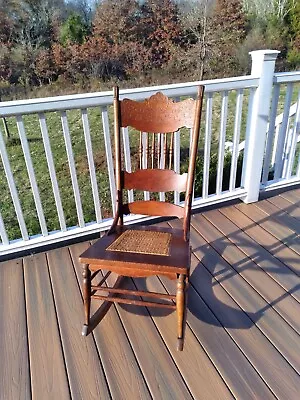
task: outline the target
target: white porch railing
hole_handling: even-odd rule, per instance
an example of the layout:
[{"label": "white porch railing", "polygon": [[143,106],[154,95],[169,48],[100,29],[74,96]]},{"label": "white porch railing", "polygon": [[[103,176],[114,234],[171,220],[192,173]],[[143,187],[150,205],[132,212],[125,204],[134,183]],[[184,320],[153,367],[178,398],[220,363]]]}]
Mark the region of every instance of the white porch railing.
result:
[{"label": "white porch railing", "polygon": [[[0,152],[1,156],[0,173],[1,192],[0,197],[0,256],[95,233],[108,228],[114,215],[115,183],[111,141],[112,121],[111,112],[112,92],[96,93],[0,103],[0,117],[6,118],[15,141],[6,141],[0,126]],[[248,76],[120,91],[122,97],[141,100],[159,91],[177,100],[184,96],[195,96],[199,82],[205,85],[205,99],[200,146],[201,160],[198,165],[195,197],[193,207],[215,204],[229,199],[240,198],[247,202],[257,200],[262,177],[266,177],[270,162],[268,161],[274,139],[275,125],[272,121],[276,118],[274,97],[277,111],[279,86],[287,82],[289,86],[300,80],[300,73],[273,74],[277,52],[271,51],[254,52],[252,75]],[[178,172],[184,168],[190,146],[189,132],[183,130],[176,133],[174,141],[174,169]],[[126,169],[130,171],[136,150],[127,129],[123,129],[124,161]],[[276,179],[271,181],[263,179],[262,184],[266,187],[284,181],[299,181],[299,163],[295,176],[293,168],[284,178],[276,171]],[[292,154],[297,154],[294,138],[299,129],[299,109],[298,105],[291,141]],[[278,135],[277,154],[285,148],[284,133]],[[126,222],[140,222],[146,217],[135,215],[126,217]],[[287,89],[285,110],[290,108],[291,89]],[[275,84],[270,121],[269,116],[273,78]],[[239,156],[239,145],[245,139],[246,144],[243,156]],[[225,149],[225,141],[232,141],[232,151],[229,155]],[[174,193],[173,200],[176,205],[180,203],[179,193]],[[266,133],[268,125],[267,153],[265,153]],[[135,194],[129,191],[128,197],[131,202]],[[215,162],[215,174],[209,167]],[[159,196],[163,201],[165,194],[160,192]],[[282,125],[286,118],[284,113]],[[150,194],[144,193],[146,199]]]},{"label": "white porch railing", "polygon": [[[287,185],[300,180],[300,165],[299,161],[300,149],[299,145],[300,125],[300,72],[293,74],[275,74],[274,79],[274,91],[267,138],[266,151],[263,169],[262,182],[262,189],[269,189],[279,185]],[[278,110],[283,103],[283,112],[277,116]],[[294,98],[298,101],[291,105]]]}]

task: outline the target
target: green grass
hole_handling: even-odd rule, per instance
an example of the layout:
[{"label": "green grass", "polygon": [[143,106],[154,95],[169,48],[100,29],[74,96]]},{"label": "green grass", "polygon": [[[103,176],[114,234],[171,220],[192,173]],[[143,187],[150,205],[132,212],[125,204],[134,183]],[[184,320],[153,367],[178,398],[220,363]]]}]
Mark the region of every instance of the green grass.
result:
[{"label": "green grass", "polygon": [[[37,115],[28,115],[23,118],[35,173],[49,232],[60,229],[43,143]],[[46,114],[47,125],[57,178],[67,225],[69,227],[77,225],[77,216],[69,168],[59,113],[52,112]],[[40,229],[22,149],[19,138],[15,118],[9,117],[7,121],[10,134],[10,138],[5,141],[26,224],[30,235],[40,233]],[[80,110],[73,110],[67,112],[69,126],[85,222],[95,221],[95,214],[81,117]],[[101,112],[100,108],[96,107],[88,110],[89,120],[97,180],[102,208],[102,214],[104,218],[112,215],[111,201],[103,134]],[[2,164],[0,162],[0,184],[1,190],[0,209],[10,240],[15,239],[21,236]],[[216,93],[213,99],[213,109],[210,181],[210,193],[213,193],[216,176],[218,144],[219,140],[220,120],[222,100],[220,94]],[[234,131],[236,91],[229,91],[226,141],[232,141]],[[201,195],[202,183],[201,173],[203,166],[204,129],[205,121],[205,105],[204,103],[199,148],[199,156],[196,188],[197,194]],[[181,137],[181,154],[182,170],[187,168],[189,142],[189,130],[182,130]],[[240,142],[245,138],[249,91],[245,90],[244,96]],[[138,139],[133,139],[131,143],[133,158],[138,159]],[[231,156],[226,154],[224,165],[224,178],[230,170]],[[109,107],[109,116],[112,134],[112,107]],[[279,104],[282,108],[283,93]]]}]

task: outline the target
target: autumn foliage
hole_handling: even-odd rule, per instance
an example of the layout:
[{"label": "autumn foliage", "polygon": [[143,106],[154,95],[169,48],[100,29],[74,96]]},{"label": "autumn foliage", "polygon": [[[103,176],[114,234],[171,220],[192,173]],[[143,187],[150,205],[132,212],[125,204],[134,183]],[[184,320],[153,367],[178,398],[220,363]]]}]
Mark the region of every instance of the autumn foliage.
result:
[{"label": "autumn foliage", "polygon": [[[102,81],[111,80],[144,79],[144,83],[151,83],[155,80],[167,82],[183,80],[235,75],[244,71],[248,56],[248,50],[254,50],[255,42],[251,38],[252,30],[257,27],[246,13],[243,0],[204,0],[200,1],[150,0],[141,1],[133,0],[100,0],[95,10],[80,14],[74,7],[79,1],[67,2],[74,8],[67,10],[64,0],[23,0],[19,2],[8,0],[0,14],[0,82],[7,82],[11,84],[44,85],[60,80],[70,83],[95,79]],[[290,35],[286,29],[287,41],[293,44],[297,58],[300,46],[297,16],[300,12],[296,6],[293,14],[289,14],[292,28]],[[266,39],[258,45],[272,47],[271,41]],[[288,49],[288,43],[281,46]],[[86,5],[90,2],[81,2]]]}]

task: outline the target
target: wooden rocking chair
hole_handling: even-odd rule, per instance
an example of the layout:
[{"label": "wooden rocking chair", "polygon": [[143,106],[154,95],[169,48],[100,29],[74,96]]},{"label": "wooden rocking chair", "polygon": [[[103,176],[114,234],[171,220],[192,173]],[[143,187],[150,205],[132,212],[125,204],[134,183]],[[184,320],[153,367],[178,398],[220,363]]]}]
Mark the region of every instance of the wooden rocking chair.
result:
[{"label": "wooden rocking chair", "polygon": [[[192,198],[204,87],[199,86],[197,100],[189,99],[179,102],[174,102],[160,92],[141,102],[126,99],[119,101],[119,89],[114,87],[114,104],[116,180],[117,194],[116,214],[112,225],[107,235],[101,238],[80,256],[80,261],[83,265],[83,285],[85,320],[82,335],[88,335],[106,314],[112,302],[176,309],[178,319],[177,334],[178,340],[177,349],[182,350],[183,346],[187,301],[187,288],[189,276],[191,250],[189,244],[189,236]],[[162,275],[171,279],[177,279],[177,292],[173,295],[123,289],[119,288],[123,277],[146,277],[152,275]],[[121,168],[121,146],[120,129],[130,126],[141,132],[139,157],[140,161],[140,168],[130,174]],[[181,175],[172,171],[173,138],[176,131],[183,127],[191,128],[192,136],[188,172]],[[123,215],[128,213],[155,216],[162,216],[183,218],[183,230],[150,226],[123,226]],[[185,200],[184,207],[167,202],[152,200],[123,203],[124,198],[123,191],[132,189],[151,192],[167,192],[172,191],[185,192]],[[90,317],[91,298],[103,300],[103,304],[94,315]],[[114,287],[103,286],[111,272],[119,274]],[[92,281],[101,270],[107,271],[98,284],[92,284]],[[171,303],[141,301],[142,297],[167,300]],[[108,292],[107,297],[95,293],[99,292]],[[126,295],[134,296],[136,300],[126,297]],[[142,139],[147,135],[146,144]],[[168,151],[168,136],[170,147]]]}]

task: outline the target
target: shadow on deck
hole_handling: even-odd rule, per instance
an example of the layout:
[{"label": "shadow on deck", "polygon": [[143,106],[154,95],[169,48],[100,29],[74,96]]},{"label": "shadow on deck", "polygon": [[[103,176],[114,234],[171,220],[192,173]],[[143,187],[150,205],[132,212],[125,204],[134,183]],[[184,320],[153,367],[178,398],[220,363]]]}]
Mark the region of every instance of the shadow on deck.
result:
[{"label": "shadow on deck", "polygon": [[[300,189],[295,189],[250,205],[238,204],[196,214],[192,218],[191,242],[193,249],[185,347],[183,352],[176,352],[176,314],[163,310],[119,305],[113,306],[101,324],[86,338],[81,336],[83,313],[81,289],[81,267],[77,258],[90,243],[86,242],[19,259],[0,263],[1,328],[0,349],[2,360],[0,367],[0,398],[7,400],[36,398],[41,399],[180,399],[198,399],[257,398],[299,399],[300,382]],[[127,281],[142,291],[146,286],[150,291],[172,292],[174,283],[162,278],[152,277]],[[176,220],[167,222],[172,226],[177,226]]]}]

